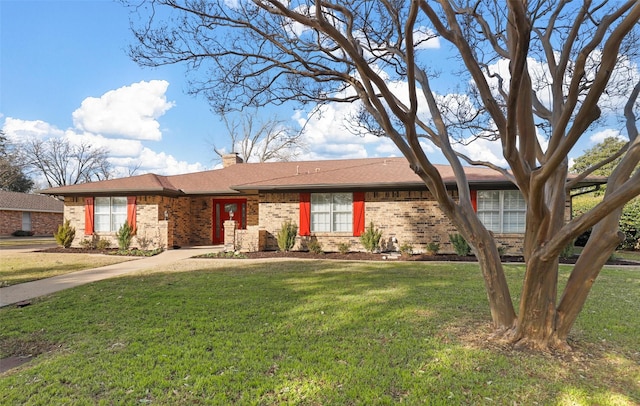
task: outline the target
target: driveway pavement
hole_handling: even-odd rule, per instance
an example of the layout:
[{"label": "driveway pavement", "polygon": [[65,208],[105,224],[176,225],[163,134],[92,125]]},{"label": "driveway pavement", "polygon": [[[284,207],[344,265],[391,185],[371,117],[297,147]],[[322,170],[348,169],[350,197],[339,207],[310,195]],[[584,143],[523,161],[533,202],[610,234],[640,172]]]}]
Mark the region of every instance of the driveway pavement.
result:
[{"label": "driveway pavement", "polygon": [[[137,258],[133,260],[87,270],[79,271],[44,279],[0,288],[0,307],[16,304],[27,303],[32,299],[77,286],[138,271],[152,268],[210,252],[219,252],[223,247],[209,247],[185,248],[173,250],[167,250],[157,256]],[[26,248],[25,252],[30,251]]]}]

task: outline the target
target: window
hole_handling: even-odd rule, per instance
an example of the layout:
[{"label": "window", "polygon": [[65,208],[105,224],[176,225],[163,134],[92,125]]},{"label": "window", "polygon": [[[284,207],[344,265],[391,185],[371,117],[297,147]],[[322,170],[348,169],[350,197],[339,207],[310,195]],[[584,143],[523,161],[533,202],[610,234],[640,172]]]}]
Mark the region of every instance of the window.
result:
[{"label": "window", "polygon": [[491,231],[499,233],[525,233],[526,202],[518,190],[510,190],[508,191],[477,191],[477,210],[478,216],[484,225]]},{"label": "window", "polygon": [[29,212],[22,212],[22,226],[21,230],[26,231],[33,231],[31,230],[32,224],[31,213]]},{"label": "window", "polygon": [[127,197],[95,197],[94,216],[95,232],[116,232],[127,220]]},{"label": "window", "polygon": [[353,228],[353,197],[352,193],[315,193],[311,195],[311,232],[352,232]]}]

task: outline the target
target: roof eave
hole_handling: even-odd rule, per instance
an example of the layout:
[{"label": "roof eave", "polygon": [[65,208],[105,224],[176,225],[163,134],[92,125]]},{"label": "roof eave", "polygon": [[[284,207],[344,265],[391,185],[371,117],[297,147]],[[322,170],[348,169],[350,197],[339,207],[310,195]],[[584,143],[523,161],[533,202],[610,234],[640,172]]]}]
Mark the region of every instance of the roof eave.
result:
[{"label": "roof eave", "polygon": [[151,188],[147,189],[127,188],[123,188],[121,189],[112,189],[108,190],[102,189],[86,189],[79,191],[57,191],[54,189],[46,189],[39,192],[39,193],[58,196],[106,196],[129,195],[152,195],[175,196],[180,196],[185,194],[184,191],[164,188]]}]

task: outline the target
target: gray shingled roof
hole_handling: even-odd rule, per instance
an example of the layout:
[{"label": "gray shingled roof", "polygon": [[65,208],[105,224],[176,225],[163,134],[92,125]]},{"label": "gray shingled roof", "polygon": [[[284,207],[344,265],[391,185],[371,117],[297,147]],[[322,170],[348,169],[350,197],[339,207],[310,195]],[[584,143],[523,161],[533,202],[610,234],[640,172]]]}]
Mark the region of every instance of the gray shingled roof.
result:
[{"label": "gray shingled roof", "polygon": [[0,210],[22,211],[31,212],[44,212],[63,213],[64,209],[64,204],[63,202],[52,197],[38,194],[30,194],[4,191],[0,191]]}]

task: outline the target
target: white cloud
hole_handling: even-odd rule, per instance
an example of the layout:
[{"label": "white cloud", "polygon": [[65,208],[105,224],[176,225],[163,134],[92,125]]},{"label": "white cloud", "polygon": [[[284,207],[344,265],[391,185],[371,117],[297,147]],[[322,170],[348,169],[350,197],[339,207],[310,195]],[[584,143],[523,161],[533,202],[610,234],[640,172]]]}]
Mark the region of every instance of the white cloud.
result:
[{"label": "white cloud", "polygon": [[416,49],[440,49],[440,40],[431,29],[423,26],[420,26],[414,33],[414,43],[419,43],[416,47]]},{"label": "white cloud", "polygon": [[81,133],[71,129],[65,132],[65,137],[71,142],[77,145],[82,143],[91,145],[96,148],[104,148],[107,150],[110,157],[130,157],[139,155],[143,151],[143,146],[142,142],[136,140],[132,140],[112,138],[107,138],[103,136],[86,132]]},{"label": "white cloud", "polygon": [[153,80],[148,82],[143,81],[108,92],[99,98],[91,97],[85,99],[77,110],[72,113],[74,124],[77,129],[93,133],[115,135],[128,138],[143,140],[160,140],[162,136],[159,123],[157,119],[174,106],[174,102],[168,102],[165,93],[169,83],[163,80]]},{"label": "white cloud", "polygon": [[50,124],[40,120],[30,121],[7,117],[5,120],[3,127],[3,131],[12,142],[22,142],[35,139],[45,139],[51,137],[58,137],[64,135],[63,131]]},{"label": "white cloud", "polygon": [[147,82],[140,82],[108,92],[99,98],[87,98],[73,114],[75,127],[62,130],[42,120],[25,120],[9,117],[4,118],[2,129],[9,139],[15,142],[22,142],[34,139],[45,140],[52,138],[65,139],[75,145],[82,143],[97,148],[105,148],[108,152],[108,160],[113,166],[116,177],[128,176],[133,168],[137,168],[135,174],[141,174],[151,172],[163,175],[171,175],[206,170],[200,162],[192,163],[181,161],[166,153],[153,151],[142,143],[146,140],[161,140],[161,135],[157,118],[173,106],[164,96],[169,82],[158,80]]},{"label": "white cloud", "polygon": [[454,149],[466,155],[471,159],[481,161],[490,162],[499,166],[504,167],[508,165],[502,154],[502,147],[500,141],[491,141],[483,138],[479,138],[466,145],[458,144],[454,146]]},{"label": "white cloud", "polygon": [[614,129],[605,129],[595,133],[589,137],[589,143],[593,145],[598,144],[602,142],[607,138],[611,137],[616,138],[620,140],[628,140],[622,135],[621,135],[619,131]]},{"label": "white cloud", "polygon": [[145,147],[137,158],[143,170],[142,172],[150,172],[163,175],[172,175],[202,171],[206,169],[203,165],[198,162],[194,163],[189,163],[185,161],[179,161],[174,157],[163,152],[157,152]]}]

